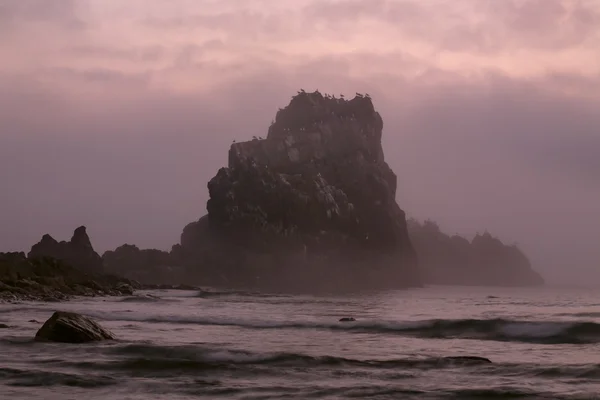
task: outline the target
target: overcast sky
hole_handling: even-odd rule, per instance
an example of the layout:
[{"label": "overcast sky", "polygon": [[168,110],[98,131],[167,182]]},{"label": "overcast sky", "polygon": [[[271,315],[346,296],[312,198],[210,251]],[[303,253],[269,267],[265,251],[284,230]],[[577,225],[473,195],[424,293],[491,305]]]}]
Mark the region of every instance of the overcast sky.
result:
[{"label": "overcast sky", "polygon": [[284,107],[299,88],[337,94],[369,93],[384,120],[384,149],[386,158],[398,176],[398,203],[411,217],[435,219],[446,232],[471,236],[486,229],[508,243],[518,242],[545,276],[555,282],[600,283],[600,0],[46,0],[0,0],[0,250],[26,250],[45,233],[67,240],[78,225],[86,225],[95,248],[101,252],[124,243],[167,249],[178,240],[183,226],[206,213],[207,182],[226,161],[230,143],[265,134],[278,107]]}]

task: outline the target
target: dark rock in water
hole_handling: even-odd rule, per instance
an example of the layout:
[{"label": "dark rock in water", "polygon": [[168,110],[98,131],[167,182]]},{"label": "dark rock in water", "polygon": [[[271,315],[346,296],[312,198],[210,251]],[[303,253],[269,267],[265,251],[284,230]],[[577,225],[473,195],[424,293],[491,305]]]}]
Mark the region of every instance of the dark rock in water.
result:
[{"label": "dark rock in water", "polygon": [[27,322],[34,323],[38,323],[40,322],[34,319],[30,320]]},{"label": "dark rock in water", "polygon": [[129,284],[125,283],[119,283],[115,286],[115,290],[119,291],[122,295],[133,295],[134,291],[133,287]]},{"label": "dark rock in water", "polygon": [[475,356],[449,356],[442,359],[443,361],[448,362],[455,364],[467,365],[492,363],[492,361],[487,358]]},{"label": "dark rock in water", "polygon": [[394,288],[420,286],[421,282],[415,253],[408,235],[405,216],[395,200],[397,184],[396,176],[385,161],[381,142],[383,122],[368,96],[358,96],[351,100],[337,99],[318,93],[302,92],[292,99],[289,105],[278,112],[266,138],[233,144],[229,151],[229,166],[221,169],[208,184],[210,198],[207,204],[208,215],[185,227],[181,240],[180,255],[208,285],[252,287],[269,290],[314,290],[337,291],[373,288]]},{"label": "dark rock in water", "polygon": [[82,271],[103,272],[103,265],[102,258],[95,252],[93,248],[85,227],[81,226],[75,230],[73,236],[69,242],[64,241],[58,242],[47,233],[42,237],[41,241],[34,245],[28,255],[29,258],[51,257],[64,262]]},{"label": "dark rock in water", "polygon": [[5,324],[1,323],[0,324],[0,329],[10,328],[9,327],[9,326]]},{"label": "dark rock in water", "polygon": [[339,320],[341,322],[352,322],[356,321],[355,318],[351,317],[344,317]]},{"label": "dark rock in water", "polygon": [[90,318],[76,313],[56,311],[44,324],[38,331],[35,337],[36,340],[44,340],[56,342],[71,343],[80,343],[104,340],[115,340],[114,335]]}]

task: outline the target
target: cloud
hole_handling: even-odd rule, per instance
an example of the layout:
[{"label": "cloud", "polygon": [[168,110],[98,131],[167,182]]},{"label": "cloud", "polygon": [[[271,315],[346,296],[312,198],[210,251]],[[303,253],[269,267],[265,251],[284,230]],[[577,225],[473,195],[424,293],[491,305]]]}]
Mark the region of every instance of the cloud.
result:
[{"label": "cloud", "polygon": [[394,34],[399,42],[412,40],[436,47],[447,52],[495,53],[510,50],[562,50],[580,45],[598,45],[598,22],[600,18],[600,5],[591,1],[571,0],[480,0],[456,0],[451,2],[446,0],[419,1],[411,0],[341,0],[301,2],[288,8],[276,10],[254,7],[221,11],[189,13],[165,17],[154,16],[146,20],[147,25],[160,30],[180,30],[207,29],[224,33],[230,38],[242,38],[246,40],[256,40],[267,37],[271,40],[292,40],[302,36],[311,39],[321,36],[349,39],[355,33],[365,34],[364,27],[369,26],[375,34],[384,30]]},{"label": "cloud", "polygon": [[161,60],[166,51],[163,47],[158,45],[152,46],[129,48],[131,47],[123,47],[119,48],[108,46],[87,45],[81,45],[71,46],[63,49],[64,55],[68,57],[79,58],[90,58],[103,61],[110,60],[122,61],[141,62],[151,62]]},{"label": "cloud", "polygon": [[0,27],[9,28],[16,28],[25,23],[43,23],[58,26],[65,29],[74,30],[78,30],[83,29],[86,25],[84,21],[77,15],[78,3],[76,0],[55,0],[51,1],[43,0],[3,0],[0,4]]}]

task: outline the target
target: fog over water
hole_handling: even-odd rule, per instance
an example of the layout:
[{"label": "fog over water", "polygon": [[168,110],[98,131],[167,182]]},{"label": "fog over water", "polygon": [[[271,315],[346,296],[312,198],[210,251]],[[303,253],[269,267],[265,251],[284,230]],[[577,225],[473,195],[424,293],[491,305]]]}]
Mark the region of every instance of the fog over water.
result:
[{"label": "fog over water", "polygon": [[600,98],[600,2],[596,0],[402,0],[226,1],[0,0],[0,183],[0,251],[26,250],[46,232],[58,239],[68,239],[76,226],[85,225],[98,252],[126,243],[166,249],[178,241],[183,226],[204,214],[207,195],[206,183],[226,161],[230,143],[265,135],[271,119],[300,88],[338,94],[369,93],[384,121],[384,149],[387,161],[398,176],[398,202],[410,217],[435,219],[444,231],[469,236],[487,230],[506,242],[517,242],[550,283],[600,284]]}]

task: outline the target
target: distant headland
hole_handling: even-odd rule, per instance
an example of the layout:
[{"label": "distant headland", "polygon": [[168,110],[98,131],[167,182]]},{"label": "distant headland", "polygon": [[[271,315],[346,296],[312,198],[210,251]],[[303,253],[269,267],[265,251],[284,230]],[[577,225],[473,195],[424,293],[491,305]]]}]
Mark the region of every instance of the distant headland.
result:
[{"label": "distant headland", "polygon": [[[0,293],[21,293],[26,290],[16,265],[50,264],[45,275],[68,273],[55,266],[57,262],[81,273],[64,293],[122,293],[144,284],[175,284],[183,282],[206,286],[292,292],[338,292],[416,287],[429,283],[489,285],[535,285],[543,282],[520,250],[505,245],[488,235],[479,235],[470,243],[464,239],[445,235],[429,223],[407,222],[405,213],[396,202],[397,178],[384,159],[382,144],[383,121],[368,95],[357,94],[352,100],[303,90],[294,95],[287,106],[279,110],[264,139],[255,137],[248,141],[233,143],[230,148],[228,166],[220,169],[207,185],[210,197],[206,205],[207,214],[183,228],[180,243],[173,246],[170,252],[140,248],[126,244],[100,257],[93,249],[84,227],[78,228],[70,242],[58,242],[46,234],[27,256],[22,253],[4,253],[0,257]],[[40,285],[46,281],[35,274],[26,279]],[[93,285],[81,277],[91,275],[97,277]],[[129,279],[105,278],[119,274]],[[80,287],[93,287],[88,292]]]}]

